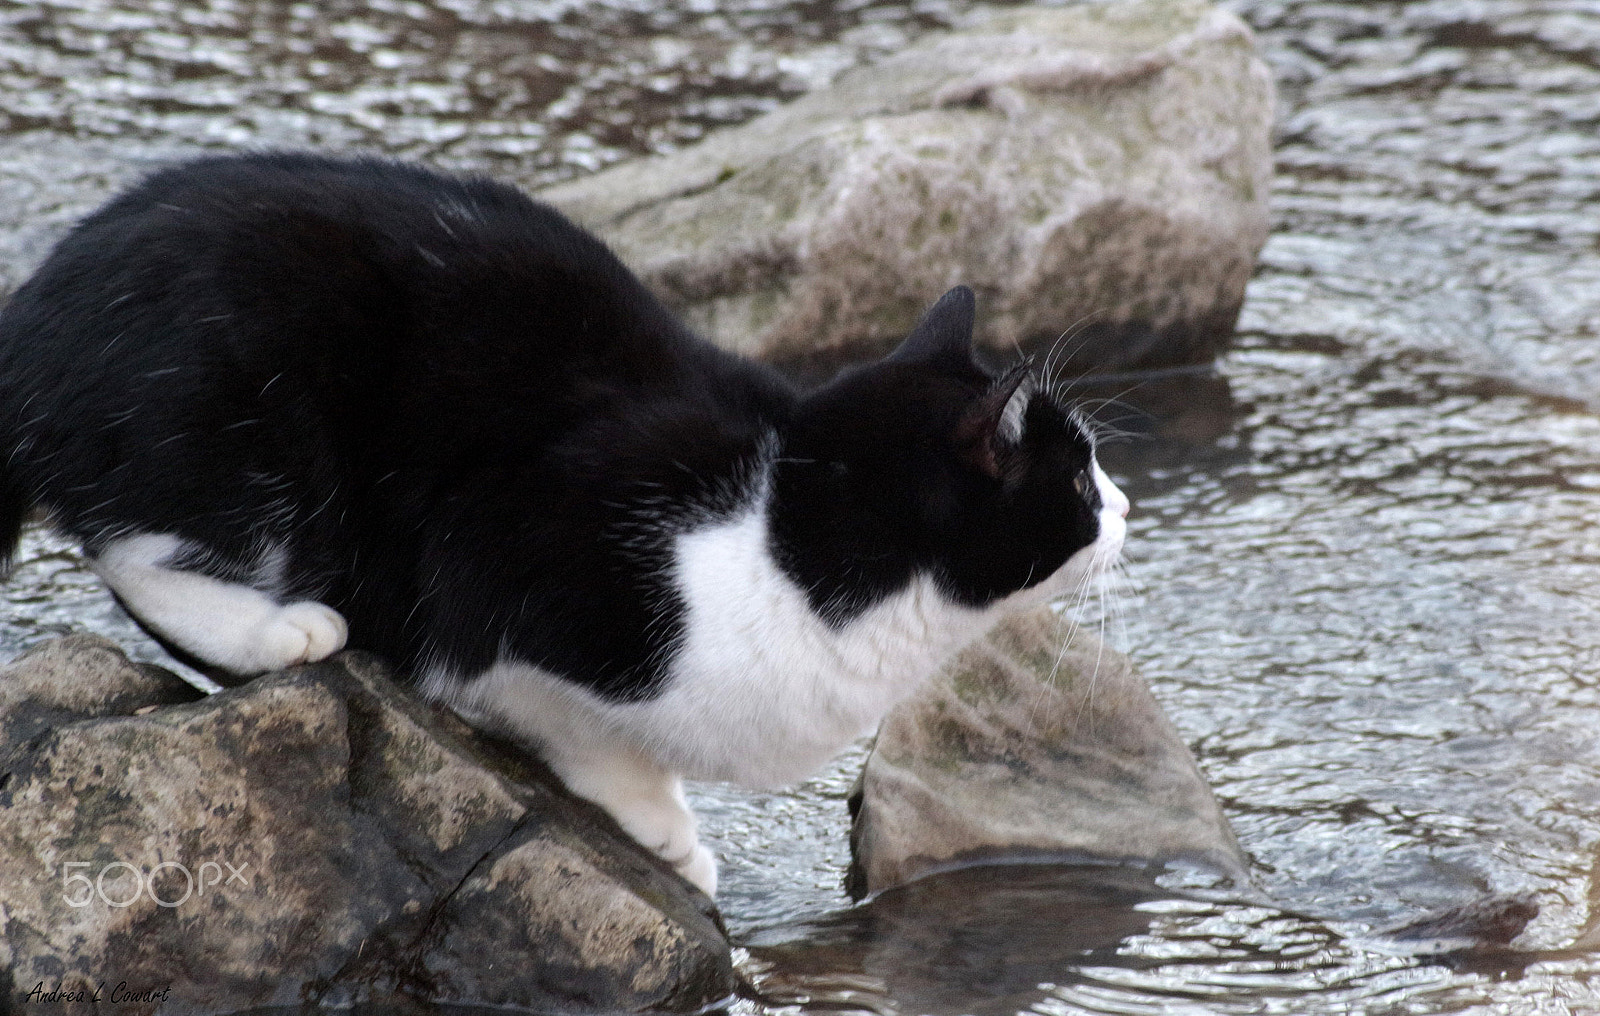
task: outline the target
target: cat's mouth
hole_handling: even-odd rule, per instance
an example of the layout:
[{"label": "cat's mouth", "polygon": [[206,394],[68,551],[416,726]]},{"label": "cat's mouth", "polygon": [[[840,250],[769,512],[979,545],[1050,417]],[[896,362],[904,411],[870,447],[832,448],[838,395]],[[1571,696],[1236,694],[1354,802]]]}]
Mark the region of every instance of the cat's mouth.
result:
[{"label": "cat's mouth", "polygon": [[1126,538],[1125,507],[1120,514],[1113,515],[1109,508],[1101,514],[1101,535],[1091,547],[1092,556],[1090,564],[1090,572],[1097,575],[1110,571],[1119,559]]}]

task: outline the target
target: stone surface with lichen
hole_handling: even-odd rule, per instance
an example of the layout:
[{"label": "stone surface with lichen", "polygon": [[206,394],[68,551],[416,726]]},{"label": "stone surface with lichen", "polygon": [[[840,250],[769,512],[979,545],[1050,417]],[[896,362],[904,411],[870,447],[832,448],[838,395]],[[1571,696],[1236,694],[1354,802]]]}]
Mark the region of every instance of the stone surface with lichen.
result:
[{"label": "stone surface with lichen", "polygon": [[733,991],[728,946],[710,902],[628,838],[596,809],[569,796],[527,756],[478,736],[453,717],[400,691],[376,662],[356,654],[272,675],[201,700],[159,669],[132,665],[109,641],[74,635],[41,647],[0,671],[0,978],[8,989],[92,987],[107,979],[167,987],[180,1011],[230,1011],[252,1006],[408,998],[585,1011],[698,1010]]}]

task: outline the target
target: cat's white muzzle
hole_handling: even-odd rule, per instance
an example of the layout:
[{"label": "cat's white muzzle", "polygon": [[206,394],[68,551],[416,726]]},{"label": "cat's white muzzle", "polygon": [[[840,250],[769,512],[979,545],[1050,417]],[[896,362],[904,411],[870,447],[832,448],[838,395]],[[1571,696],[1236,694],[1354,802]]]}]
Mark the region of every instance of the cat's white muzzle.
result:
[{"label": "cat's white muzzle", "polygon": [[1095,563],[1094,572],[1099,573],[1111,569],[1120,554],[1126,535],[1126,518],[1131,507],[1128,499],[1096,462],[1093,474],[1100,497],[1101,507],[1098,520],[1100,532],[1095,542],[1087,550],[1093,552]]}]

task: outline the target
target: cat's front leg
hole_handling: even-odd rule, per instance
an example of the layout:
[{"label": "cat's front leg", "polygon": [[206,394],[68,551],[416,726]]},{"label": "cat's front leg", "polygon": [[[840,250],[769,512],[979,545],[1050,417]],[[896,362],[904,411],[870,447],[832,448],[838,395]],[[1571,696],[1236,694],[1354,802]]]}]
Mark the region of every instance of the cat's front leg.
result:
[{"label": "cat's front leg", "polygon": [[698,840],[695,818],[687,803],[680,778],[634,750],[618,746],[546,744],[542,755],[571,792],[594,803],[610,814],[627,834],[671,864],[678,873],[714,899],[717,885],[717,866],[713,853]]}]

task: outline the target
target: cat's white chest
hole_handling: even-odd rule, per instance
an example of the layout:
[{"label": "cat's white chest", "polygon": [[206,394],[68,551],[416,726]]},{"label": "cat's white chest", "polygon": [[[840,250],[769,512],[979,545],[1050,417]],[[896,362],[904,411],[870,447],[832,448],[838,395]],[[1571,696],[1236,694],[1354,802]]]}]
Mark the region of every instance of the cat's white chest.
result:
[{"label": "cat's white chest", "polygon": [[686,607],[684,640],[673,662],[671,684],[654,706],[662,735],[676,729],[689,736],[681,745],[683,770],[690,776],[764,786],[780,785],[806,776],[853,739],[871,731],[881,716],[933,674],[954,651],[983,631],[987,612],[959,606],[940,593],[931,579],[921,576],[840,628],[830,625],[812,610],[804,591],[781,570],[769,551],[765,512],[757,506],[736,518],[679,535],[674,550],[674,583]]},{"label": "cat's white chest", "polygon": [[692,779],[730,782],[753,787],[775,787],[804,779],[853,740],[872,731],[882,717],[992,622],[992,612],[963,607],[940,593],[931,578],[919,576],[843,626],[833,627],[812,610],[805,593],[779,566],[769,550],[765,505],[759,502],[732,519],[708,523],[675,537],[668,577],[684,608],[683,629],[660,693],[643,701],[613,702],[530,664],[507,658],[465,685],[440,674],[424,682],[424,692],[486,722],[500,723],[545,748],[546,754],[611,745],[622,752],[641,752],[666,771]]}]

